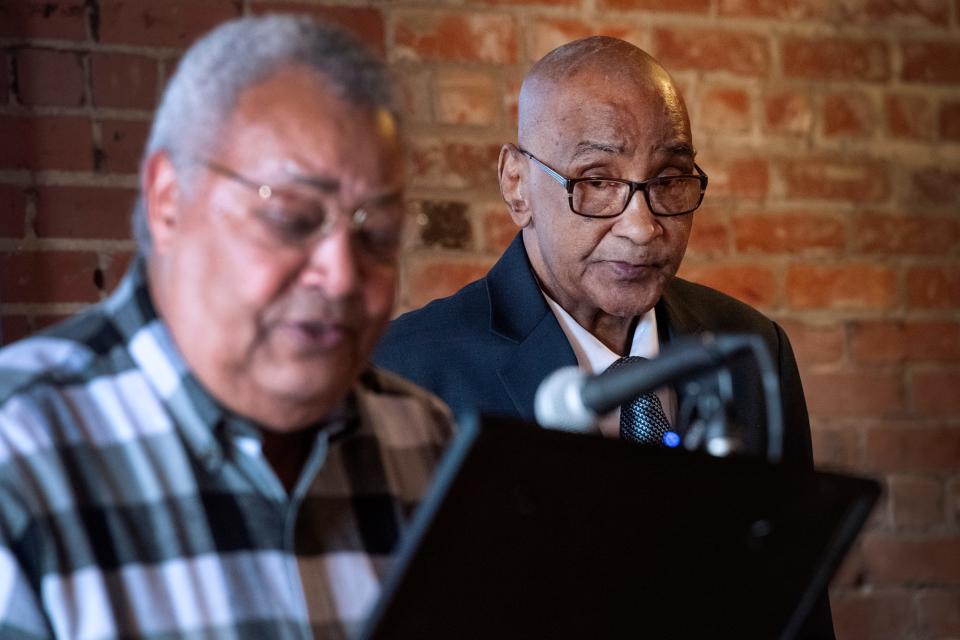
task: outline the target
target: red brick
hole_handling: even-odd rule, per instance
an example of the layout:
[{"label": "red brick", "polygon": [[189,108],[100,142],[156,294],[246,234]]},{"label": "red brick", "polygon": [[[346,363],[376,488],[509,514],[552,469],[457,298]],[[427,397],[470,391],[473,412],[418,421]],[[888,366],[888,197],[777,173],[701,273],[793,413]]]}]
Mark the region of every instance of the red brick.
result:
[{"label": "red brick", "polygon": [[275,13],[293,13],[310,15],[315,19],[339,25],[350,31],[370,47],[382,55],[385,51],[385,35],[383,17],[380,9],[365,7],[330,6],[319,6],[315,4],[303,2],[255,2],[251,6],[252,13],[256,14]]},{"label": "red brick", "polygon": [[813,324],[795,321],[785,320],[780,323],[788,336],[801,369],[806,369],[813,365],[836,363],[843,357],[845,340],[843,326],[837,323],[831,324]]},{"label": "red brick", "polygon": [[84,75],[82,59],[80,53],[37,49],[24,49],[16,53],[16,61],[19,95],[20,101],[26,106],[81,106],[84,101]]},{"label": "red brick", "polygon": [[56,2],[41,0],[5,0],[0,5],[0,37],[35,39],[41,38],[73,40],[85,40],[87,36],[85,0],[67,0]]},{"label": "red brick", "polygon": [[70,315],[54,314],[41,314],[33,317],[32,322],[35,331],[39,331],[56,325],[63,322],[71,317]]},{"label": "red brick", "polygon": [[891,215],[873,212],[865,212],[854,216],[854,227],[857,231],[853,236],[854,248],[859,252],[886,255],[925,255],[946,254],[956,251],[960,243],[960,220],[950,216],[941,216],[917,214],[907,215]]},{"label": "red brick", "polygon": [[899,321],[891,320],[854,321],[850,327],[850,348],[852,357],[862,363],[928,362],[960,362],[960,323],[950,321],[924,320]]},{"label": "red brick", "polygon": [[781,165],[787,196],[791,198],[807,198],[848,201],[859,203],[884,201],[890,194],[888,166],[885,162],[863,158],[854,160],[806,157],[782,161]]},{"label": "red brick", "polygon": [[836,38],[812,38],[784,37],[782,44],[782,57],[784,74],[788,77],[829,80],[851,80],[882,81],[889,77],[890,62],[887,46],[882,40],[856,40]]},{"label": "red brick", "polygon": [[907,273],[907,295],[909,306],[914,308],[941,309],[956,308],[960,307],[960,267],[956,266],[939,267],[935,266],[918,266],[910,269]]},{"label": "red brick", "polygon": [[702,96],[701,101],[699,125],[709,132],[730,133],[740,133],[749,131],[752,123],[750,95],[743,89],[732,87],[713,87],[706,90]]},{"label": "red brick", "polygon": [[872,417],[892,415],[902,412],[904,405],[904,394],[902,377],[891,372],[870,370],[866,371],[821,372],[806,372],[803,381],[807,403],[812,416],[817,418],[828,419],[847,417]]},{"label": "red brick", "polygon": [[844,228],[838,219],[831,215],[811,213],[787,213],[763,215],[739,215],[734,218],[733,227],[737,251],[765,253],[792,253],[842,249],[845,244]]},{"label": "red brick", "polygon": [[939,129],[940,137],[945,140],[956,141],[960,141],[960,102],[945,102],[941,105],[939,117]]},{"label": "red brick", "polygon": [[793,309],[888,309],[894,306],[896,299],[896,274],[890,267],[860,262],[859,264],[832,265],[792,264],[788,269],[786,281],[788,302]]},{"label": "red brick", "polygon": [[498,97],[493,76],[486,73],[457,70],[439,70],[434,80],[436,108],[437,121],[446,124],[490,125],[496,122],[498,107]]},{"label": "red brick", "polygon": [[418,235],[422,245],[452,249],[467,249],[473,247],[473,230],[468,213],[468,203],[458,200],[417,200],[409,203],[409,209],[413,212],[417,212]]},{"label": "red brick", "polygon": [[812,433],[812,439],[814,462],[817,467],[829,467],[847,469],[858,466],[860,457],[858,435],[855,429],[831,429],[813,428]]},{"label": "red brick", "polygon": [[489,0],[472,0],[470,4],[479,4],[497,6],[514,6],[518,5],[533,6],[548,6],[580,8],[584,0]]},{"label": "red brick", "polygon": [[720,16],[777,18],[795,20],[807,18],[822,18],[827,16],[832,3],[828,0],[720,0]]},{"label": "red brick", "polygon": [[92,302],[98,299],[98,291],[94,284],[94,272],[97,267],[97,257],[95,253],[82,251],[14,252],[2,251],[0,255],[0,286],[5,302],[18,303]]},{"label": "red brick", "polygon": [[37,213],[34,227],[38,237],[121,239],[130,239],[129,217],[136,194],[136,190],[99,187],[40,187],[37,196]]},{"label": "red brick", "polygon": [[550,51],[570,41],[593,35],[604,35],[621,39],[638,45],[641,40],[641,29],[631,21],[621,21],[617,23],[596,22],[579,19],[546,18],[535,21],[532,26],[524,24],[524,31],[526,32],[529,45],[527,49],[529,58],[534,61],[539,59]]},{"label": "red brick", "polygon": [[944,483],[940,478],[924,476],[895,476],[889,480],[888,489],[893,508],[893,522],[898,529],[907,528],[928,527],[944,523],[945,519],[945,506]]},{"label": "red brick", "polygon": [[864,538],[863,549],[872,580],[875,584],[897,584],[917,582],[931,582],[949,584],[960,584],[960,536],[952,535],[940,535],[903,537],[885,534],[871,534]]},{"label": "red brick", "polygon": [[687,248],[687,255],[700,257],[724,255],[729,253],[729,232],[726,219],[722,212],[717,207],[708,204],[697,210]]},{"label": "red brick", "polygon": [[885,104],[886,130],[889,136],[897,138],[920,140],[932,140],[934,130],[933,108],[929,100],[922,95],[900,94],[890,94],[885,97]]},{"label": "red brick", "polygon": [[869,135],[875,127],[875,117],[874,108],[868,96],[859,92],[844,92],[828,95],[824,98],[823,109],[823,133],[828,136],[838,136],[861,137]]},{"label": "red brick", "polygon": [[628,10],[661,11],[692,13],[708,13],[710,6],[710,0],[599,0],[599,10]]},{"label": "red brick", "polygon": [[940,589],[933,588],[922,590],[917,597],[921,631],[929,637],[939,638],[956,637],[960,636],[960,590],[954,589]]},{"label": "red brick", "polygon": [[393,57],[397,60],[414,60],[456,62],[479,62],[497,64],[512,64],[518,61],[518,38],[516,26],[512,17],[505,14],[481,13],[455,13],[443,11],[397,11],[394,15],[394,42]]},{"label": "red brick", "polygon": [[[912,392],[912,408],[917,415],[924,416],[933,416],[954,417],[960,415],[960,370],[922,370],[911,372],[910,381]],[[956,469],[960,469],[960,451],[958,452]]]},{"label": "red brick", "polygon": [[118,251],[108,255],[106,259],[106,265],[103,271],[104,276],[102,292],[107,293],[113,291],[120,282],[127,271],[134,254],[130,252],[122,251]]},{"label": "red brick", "polygon": [[417,308],[432,300],[452,294],[468,283],[484,276],[492,264],[490,260],[455,261],[449,260],[433,260],[417,264],[411,267],[406,297],[409,308]]},{"label": "red brick", "polygon": [[737,264],[701,265],[686,263],[681,268],[679,275],[684,278],[715,288],[753,306],[766,307],[774,306],[777,296],[776,282],[772,272],[766,266]]},{"label": "red brick", "polygon": [[91,60],[93,100],[95,106],[136,109],[152,109],[156,106],[157,96],[158,68],[157,60],[135,55],[108,53],[95,53]]},{"label": "red brick", "polygon": [[518,127],[518,111],[519,95],[522,79],[518,77],[506,80],[507,86],[502,98],[502,106],[503,110],[506,115],[506,127],[512,131],[516,131]]},{"label": "red brick", "polygon": [[766,130],[773,133],[796,136],[806,135],[811,131],[813,120],[813,110],[809,96],[803,93],[791,92],[782,92],[766,96],[764,100]]},{"label": "red brick", "polygon": [[906,323],[904,330],[904,339],[907,350],[906,357],[908,361],[944,361],[955,362],[960,361],[960,322],[929,320],[914,320]]},{"label": "red brick", "polygon": [[960,65],[955,64],[960,57],[960,45],[955,41],[944,41],[942,42],[924,42],[902,43],[901,48],[903,63],[901,73],[901,79],[909,82],[923,82],[939,84],[960,84]]},{"label": "red brick", "polygon": [[231,0],[141,0],[135,3],[122,0],[100,0],[100,40],[105,43],[115,43],[184,48],[201,35],[220,23],[239,15],[239,5]]},{"label": "red brick", "polygon": [[484,248],[489,253],[500,255],[508,246],[519,230],[503,203],[499,202],[490,204],[484,207],[482,217],[484,225]]},{"label": "red brick", "polygon": [[900,590],[891,593],[883,592],[849,593],[830,598],[836,637],[845,640],[889,640],[908,637],[913,621],[910,591]]},{"label": "red brick", "polygon": [[20,315],[11,315],[9,316],[0,316],[0,344],[6,345],[28,336],[33,332],[32,328],[27,317]]},{"label": "red brick", "polygon": [[109,172],[130,173],[136,173],[139,169],[139,164],[149,132],[149,123],[141,121],[103,121],[101,125],[101,143],[103,154],[103,168]]},{"label": "red brick", "polygon": [[952,479],[947,482],[947,493],[949,498],[948,507],[948,513],[951,523],[955,528],[960,522],[960,476],[955,475]]},{"label": "red brick", "polygon": [[395,75],[398,85],[398,96],[403,120],[405,124],[433,124],[432,113],[433,109],[432,105],[431,72],[422,68],[408,68],[395,68]]},{"label": "red brick", "polygon": [[[867,429],[865,444],[865,466],[867,470],[886,471],[915,471],[927,473],[937,470],[956,471],[960,460],[960,428],[937,427],[933,428],[904,426]],[[877,388],[874,392],[874,400],[882,400],[881,392],[886,390]]]},{"label": "red brick", "polygon": [[9,59],[5,52],[0,51],[0,106],[6,105],[9,100],[9,71],[8,69]]},{"label": "red brick", "polygon": [[410,178],[413,186],[457,188],[488,186],[496,184],[496,174],[500,148],[500,144],[481,144],[427,141],[413,141],[410,156]]},{"label": "red brick", "polygon": [[837,19],[845,22],[849,21],[876,26],[885,23],[912,24],[919,26],[928,25],[946,26],[949,18],[949,7],[948,0],[859,0],[855,2],[840,3],[841,14]]},{"label": "red brick", "polygon": [[769,187],[769,168],[767,158],[757,157],[730,158],[719,154],[710,160],[709,166],[703,166],[704,170],[709,176],[709,182],[706,199],[708,203],[711,199],[721,197],[730,197],[739,201],[754,199],[761,200],[766,197]]},{"label": "red brick", "polygon": [[5,141],[0,147],[0,169],[52,170],[56,169],[81,171],[93,169],[93,146],[91,122],[86,118],[52,116],[34,117],[0,116],[0,140]]},{"label": "red brick", "polygon": [[939,205],[949,205],[955,213],[956,207],[960,200],[960,170],[954,171],[938,168],[929,168],[915,171],[912,178],[912,185],[911,201]]},{"label": "red brick", "polygon": [[865,565],[860,546],[861,541],[857,540],[846,555],[830,583],[831,601],[837,593],[849,593],[849,588],[857,588],[863,586],[866,581]]},{"label": "red brick", "polygon": [[18,187],[7,185],[0,185],[0,238],[23,238],[26,230],[26,214],[25,210],[26,200],[23,190]]},{"label": "red brick", "polygon": [[654,36],[654,54],[669,70],[678,70],[727,71],[735,74],[751,76],[766,76],[770,70],[770,45],[767,37],[750,34],[711,29],[656,29]]}]

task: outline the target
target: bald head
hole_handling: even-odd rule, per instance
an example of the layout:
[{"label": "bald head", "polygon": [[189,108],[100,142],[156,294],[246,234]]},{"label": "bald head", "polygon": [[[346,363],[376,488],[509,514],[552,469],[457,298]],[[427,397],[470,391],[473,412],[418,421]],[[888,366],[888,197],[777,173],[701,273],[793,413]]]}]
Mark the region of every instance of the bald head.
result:
[{"label": "bald head", "polygon": [[664,68],[651,56],[639,48],[623,40],[606,36],[592,36],[564,44],[548,53],[533,66],[521,86],[518,108],[518,141],[522,147],[529,146],[539,131],[539,124],[549,105],[570,88],[582,85],[584,77],[601,78],[612,84],[632,84],[639,87],[655,89],[653,93],[668,97],[668,101],[683,109],[682,117],[686,118],[685,108],[672,80]]}]

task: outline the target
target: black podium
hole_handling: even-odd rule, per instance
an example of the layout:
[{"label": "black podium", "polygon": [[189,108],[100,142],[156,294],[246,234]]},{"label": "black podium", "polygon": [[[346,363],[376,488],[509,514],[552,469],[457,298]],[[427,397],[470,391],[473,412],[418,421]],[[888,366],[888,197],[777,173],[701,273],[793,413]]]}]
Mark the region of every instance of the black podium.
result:
[{"label": "black podium", "polygon": [[487,418],[464,423],[413,523],[362,637],[372,639],[638,638],[665,639],[743,638],[750,639],[793,638],[859,532],[881,491],[876,481],[773,464],[749,458],[714,458],[702,453],[634,445],[597,436],[550,431],[520,421]]}]

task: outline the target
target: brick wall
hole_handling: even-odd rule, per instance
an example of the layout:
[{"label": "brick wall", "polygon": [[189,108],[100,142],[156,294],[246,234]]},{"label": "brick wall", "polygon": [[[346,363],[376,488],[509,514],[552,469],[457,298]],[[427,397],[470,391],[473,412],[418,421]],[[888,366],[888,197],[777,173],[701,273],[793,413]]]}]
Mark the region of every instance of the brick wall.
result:
[{"label": "brick wall", "polygon": [[732,293],[783,321],[794,341],[808,394],[818,463],[883,476],[889,493],[832,589],[840,639],[960,638],[960,0],[483,0],[344,2],[271,2],[252,0],[74,0],[48,1],[0,0],[0,316],[6,341],[28,334],[100,298],[116,284],[132,252],[126,217],[135,192],[137,160],[157,96],[184,46],[222,18],[277,9],[299,9],[345,24],[384,53],[402,79],[407,113],[412,227],[402,275],[401,306],[411,309],[482,274],[514,234],[496,188],[495,167],[500,142],[513,140],[517,87],[528,64],[563,41],[595,32],[625,37],[651,52],[673,72],[688,99],[701,164],[712,180],[705,205],[697,215],[683,275]]}]

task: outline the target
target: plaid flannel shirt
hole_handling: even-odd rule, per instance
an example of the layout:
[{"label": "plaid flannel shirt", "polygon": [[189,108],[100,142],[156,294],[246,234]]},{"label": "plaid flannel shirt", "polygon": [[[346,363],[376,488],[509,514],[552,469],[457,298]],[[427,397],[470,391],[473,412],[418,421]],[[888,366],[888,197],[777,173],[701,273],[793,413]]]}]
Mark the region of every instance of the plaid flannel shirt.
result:
[{"label": "plaid flannel shirt", "polygon": [[344,409],[320,430],[296,488],[288,495],[262,454],[256,426],[222,409],[190,373],[151,304],[142,260],[136,260],[118,290],[108,299],[53,330],[0,349],[0,638],[26,638],[276,638],[345,637],[356,629],[370,609],[408,516],[423,494],[452,429],[448,410],[434,397],[393,375],[371,369],[362,375]]}]

